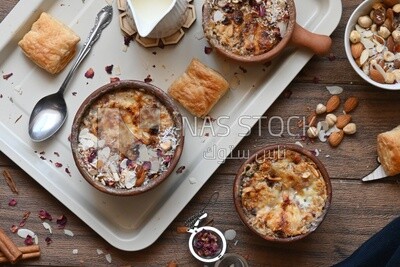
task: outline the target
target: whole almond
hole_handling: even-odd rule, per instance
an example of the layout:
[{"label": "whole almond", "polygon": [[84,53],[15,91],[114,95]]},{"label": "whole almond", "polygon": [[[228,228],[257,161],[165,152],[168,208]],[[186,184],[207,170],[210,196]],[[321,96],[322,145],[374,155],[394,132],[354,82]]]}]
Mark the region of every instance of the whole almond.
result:
[{"label": "whole almond", "polygon": [[359,102],[358,98],[354,96],[349,96],[351,97],[347,98],[344,104],[344,110],[347,114],[348,113],[352,111],[357,107]]},{"label": "whole almond", "polygon": [[361,43],[355,43],[357,44],[352,44],[351,47],[351,53],[354,59],[356,59],[360,57],[362,52],[364,51],[364,45]]},{"label": "whole almond", "polygon": [[337,147],[342,141],[344,137],[344,133],[343,130],[341,130],[337,132],[333,132],[329,137],[328,140],[329,144],[333,147]]},{"label": "whole almond", "polygon": [[392,7],[399,2],[397,1],[399,0],[383,0],[383,3],[388,7]]},{"label": "whole almond", "polygon": [[340,103],[340,100],[339,96],[335,95],[334,95],[327,101],[326,108],[326,112],[329,113],[335,110],[339,107]]},{"label": "whole almond", "polygon": [[352,120],[351,115],[347,114],[342,114],[338,116],[337,115],[336,127],[340,129],[344,128],[349,122],[350,124],[351,118]]},{"label": "whole almond", "polygon": [[372,67],[371,69],[370,67],[370,75],[369,75],[371,79],[379,83],[383,83],[383,84],[385,83],[385,79],[379,71]]}]

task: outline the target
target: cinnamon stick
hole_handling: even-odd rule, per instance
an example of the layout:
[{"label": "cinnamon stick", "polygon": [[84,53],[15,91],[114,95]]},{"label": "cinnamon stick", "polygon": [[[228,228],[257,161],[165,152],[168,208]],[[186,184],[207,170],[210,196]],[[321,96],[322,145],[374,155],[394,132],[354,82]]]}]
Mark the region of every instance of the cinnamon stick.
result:
[{"label": "cinnamon stick", "polygon": [[[20,259],[20,260],[24,260],[40,257],[40,247],[37,245],[33,245],[29,246],[17,247],[23,253]],[[0,253],[0,263],[4,263],[9,262],[8,258],[2,253]]]},{"label": "cinnamon stick", "polygon": [[22,253],[14,243],[5,233],[1,228],[0,230],[0,250],[8,260],[9,262],[14,263],[19,260],[22,256],[23,253]]}]

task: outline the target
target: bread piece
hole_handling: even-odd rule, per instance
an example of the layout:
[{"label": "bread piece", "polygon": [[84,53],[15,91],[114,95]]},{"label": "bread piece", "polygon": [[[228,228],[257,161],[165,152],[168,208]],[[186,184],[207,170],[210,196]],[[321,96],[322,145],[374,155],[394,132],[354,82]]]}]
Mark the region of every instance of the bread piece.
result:
[{"label": "bread piece", "polygon": [[393,130],[382,133],[377,136],[377,150],[379,158],[384,170],[387,175],[392,176],[400,173],[400,125],[393,129]]},{"label": "bread piece", "polygon": [[65,68],[65,67],[74,56],[76,51],[76,44],[80,41],[80,37],[77,35],[69,28],[48,14],[43,12],[37,21],[33,23],[31,30],[28,32],[18,44],[22,49],[26,56],[39,66],[52,74],[58,73]]},{"label": "bread piece", "polygon": [[195,116],[203,118],[207,115],[212,108],[225,93],[229,87],[228,83],[219,73],[203,64],[197,59],[193,59],[183,74],[173,82],[168,91],[169,94]]}]

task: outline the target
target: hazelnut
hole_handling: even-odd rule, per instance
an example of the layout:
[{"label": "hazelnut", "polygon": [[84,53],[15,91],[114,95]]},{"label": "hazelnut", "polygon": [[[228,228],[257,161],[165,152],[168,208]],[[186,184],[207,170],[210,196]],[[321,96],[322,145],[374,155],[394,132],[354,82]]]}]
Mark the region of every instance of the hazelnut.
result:
[{"label": "hazelnut", "polygon": [[360,42],[361,38],[361,36],[359,32],[355,30],[353,30],[350,34],[350,39],[351,43],[355,44],[356,43]]},{"label": "hazelnut", "polygon": [[385,51],[383,54],[383,59],[387,62],[391,62],[395,60],[396,59],[394,54],[393,53],[389,51]]},{"label": "hazelnut", "polygon": [[350,135],[355,134],[357,129],[356,128],[356,124],[354,123],[349,123],[343,128],[343,132],[348,135]]},{"label": "hazelnut", "polygon": [[397,4],[393,6],[392,9],[394,13],[400,13],[400,4]]},{"label": "hazelnut", "polygon": [[390,84],[392,84],[396,82],[396,75],[392,72],[387,72],[385,76],[385,83]]},{"label": "hazelnut", "polygon": [[390,35],[391,33],[388,28],[384,27],[386,26],[381,26],[378,31],[378,35],[384,38],[385,39],[387,39]]},{"label": "hazelnut", "polygon": [[315,138],[319,135],[318,134],[317,128],[312,126],[313,127],[309,127],[307,131],[307,136],[310,138]]},{"label": "hazelnut", "polygon": [[327,114],[325,118],[325,120],[329,127],[331,127],[335,125],[337,120],[337,116],[332,113],[328,114]]},{"label": "hazelnut", "polygon": [[358,18],[358,22],[359,26],[360,26],[365,29],[369,28],[369,26],[370,28],[373,22],[372,19],[368,16],[364,15],[366,16],[362,16]]},{"label": "hazelnut", "polygon": [[378,27],[376,24],[372,24],[371,29],[370,29],[373,33],[377,33]]},{"label": "hazelnut", "polygon": [[397,29],[393,31],[392,34],[393,41],[396,43],[400,43],[400,30],[397,30]]},{"label": "hazelnut", "polygon": [[325,105],[320,103],[320,104],[317,105],[316,110],[316,114],[322,114],[326,112],[326,107]]}]

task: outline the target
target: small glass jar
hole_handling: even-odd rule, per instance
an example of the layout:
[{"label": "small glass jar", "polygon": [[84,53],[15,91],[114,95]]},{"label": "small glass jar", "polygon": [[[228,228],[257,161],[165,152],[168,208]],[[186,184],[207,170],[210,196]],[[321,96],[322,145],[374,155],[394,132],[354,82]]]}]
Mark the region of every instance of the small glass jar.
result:
[{"label": "small glass jar", "polygon": [[205,226],[200,228],[190,229],[191,235],[189,239],[189,248],[193,256],[197,259],[205,263],[210,263],[215,262],[222,258],[226,251],[227,245],[226,240],[222,232],[214,227],[209,226]]}]

